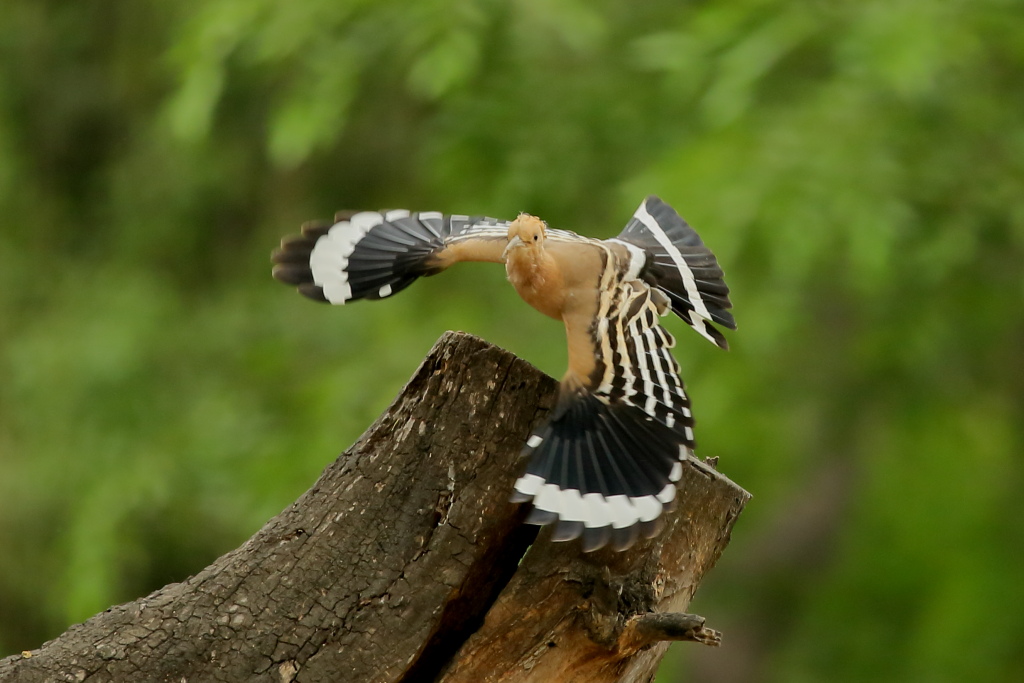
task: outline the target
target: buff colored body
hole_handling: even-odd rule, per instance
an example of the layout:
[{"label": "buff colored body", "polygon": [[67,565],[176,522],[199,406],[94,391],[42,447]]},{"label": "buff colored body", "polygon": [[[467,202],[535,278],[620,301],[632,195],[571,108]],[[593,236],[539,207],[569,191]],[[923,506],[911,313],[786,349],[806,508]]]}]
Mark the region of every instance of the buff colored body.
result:
[{"label": "buff colored body", "polygon": [[592,328],[598,308],[603,276],[607,273],[605,261],[628,259],[630,255],[624,247],[592,240],[582,243],[547,242],[544,222],[533,216],[522,213],[511,225],[508,232],[508,244],[503,252],[509,280],[523,300],[541,313],[564,322],[568,346],[568,370],[562,381],[565,386],[587,386],[596,366]]}]

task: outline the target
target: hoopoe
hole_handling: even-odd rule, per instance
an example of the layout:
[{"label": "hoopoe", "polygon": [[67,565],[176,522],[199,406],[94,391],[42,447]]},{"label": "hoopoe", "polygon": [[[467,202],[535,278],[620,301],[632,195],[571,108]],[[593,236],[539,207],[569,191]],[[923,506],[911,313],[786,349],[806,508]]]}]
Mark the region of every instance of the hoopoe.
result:
[{"label": "hoopoe", "polygon": [[530,457],[525,473],[516,481],[512,502],[533,502],[527,522],[540,525],[556,523],[553,540],[581,538],[585,552],[610,544],[617,550],[628,549],[639,537],[656,535],[662,510],[674,500],[683,465],[695,446],[690,402],[670,351],[675,340],[658,322],[669,310],[718,347],[727,348],[725,337],[712,323],[735,329],[728,289],[716,259],[694,230],[668,205],[652,195],[642,203],[622,232],[614,239],[598,240],[551,228],[534,216],[522,213],[513,221],[405,210],[340,214],[334,223],[305,223],[301,235],[284,239],[273,255],[273,276],[315,300],[337,304],[392,296],[422,276],[433,275],[460,261],[504,262],[509,280],[522,298],[537,310],[564,323],[568,345],[568,366],[553,415],[527,439],[523,452]]}]

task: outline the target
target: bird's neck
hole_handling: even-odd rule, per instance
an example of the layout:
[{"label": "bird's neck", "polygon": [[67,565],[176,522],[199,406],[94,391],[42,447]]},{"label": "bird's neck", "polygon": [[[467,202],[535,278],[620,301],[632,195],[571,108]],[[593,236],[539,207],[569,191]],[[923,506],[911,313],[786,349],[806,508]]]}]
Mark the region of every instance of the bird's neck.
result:
[{"label": "bird's neck", "polygon": [[507,255],[506,266],[508,278],[522,298],[529,304],[542,313],[556,319],[561,319],[564,297],[564,286],[562,276],[557,264],[550,254],[543,247],[514,249]]}]

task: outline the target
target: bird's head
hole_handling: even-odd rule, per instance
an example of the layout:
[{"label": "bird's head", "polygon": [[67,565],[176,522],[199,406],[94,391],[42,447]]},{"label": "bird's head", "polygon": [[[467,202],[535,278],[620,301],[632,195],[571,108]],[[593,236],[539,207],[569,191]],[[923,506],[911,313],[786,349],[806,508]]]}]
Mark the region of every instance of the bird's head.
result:
[{"label": "bird's head", "polygon": [[545,223],[537,217],[523,213],[518,216],[511,224],[508,231],[508,243],[503,253],[506,259],[511,251],[519,249],[525,249],[531,251],[540,251],[546,237]]}]

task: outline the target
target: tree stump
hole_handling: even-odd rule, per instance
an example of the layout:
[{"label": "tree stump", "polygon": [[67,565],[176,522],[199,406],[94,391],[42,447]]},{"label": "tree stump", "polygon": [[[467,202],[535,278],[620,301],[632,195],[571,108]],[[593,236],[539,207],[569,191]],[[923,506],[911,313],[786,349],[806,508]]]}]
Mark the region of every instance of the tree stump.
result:
[{"label": "tree stump", "polygon": [[192,577],[127,604],[110,608],[35,650],[0,660],[0,681],[212,681],[323,682],[650,681],[670,639],[717,644],[718,634],[685,610],[702,576],[718,559],[749,494],[709,466],[693,459],[686,465],[676,508],[668,512],[662,533],[620,554],[607,549],[583,555],[577,543],[553,543],[522,521],[527,510],[507,502],[522,465],[517,456],[531,429],[553,406],[558,383],[525,362],[471,335],[449,332],[440,339],[393,404],[350,449],[328,467],[313,487],[243,544]]}]

